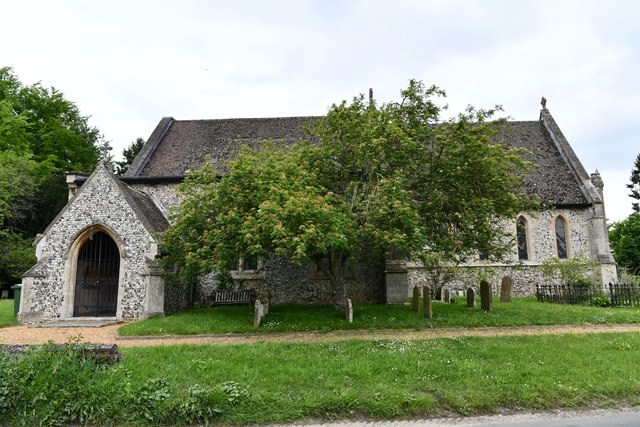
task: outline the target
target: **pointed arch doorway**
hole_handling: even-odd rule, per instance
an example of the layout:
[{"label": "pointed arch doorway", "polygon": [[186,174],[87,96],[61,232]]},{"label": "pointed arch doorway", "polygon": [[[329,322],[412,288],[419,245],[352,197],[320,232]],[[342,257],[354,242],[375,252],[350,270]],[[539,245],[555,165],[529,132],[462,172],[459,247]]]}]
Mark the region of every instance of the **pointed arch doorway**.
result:
[{"label": "pointed arch doorway", "polygon": [[103,231],[90,232],[88,239],[83,242],[78,252],[75,284],[73,317],[116,317],[120,262],[120,255],[118,247],[113,239]]}]

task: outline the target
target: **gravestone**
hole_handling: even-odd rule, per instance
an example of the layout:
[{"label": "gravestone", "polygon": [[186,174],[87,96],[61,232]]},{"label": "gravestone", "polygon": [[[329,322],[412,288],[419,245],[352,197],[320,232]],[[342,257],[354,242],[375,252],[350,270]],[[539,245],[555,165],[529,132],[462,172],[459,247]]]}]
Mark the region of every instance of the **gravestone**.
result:
[{"label": "gravestone", "polygon": [[414,312],[418,312],[419,308],[420,298],[420,291],[419,287],[414,287],[413,290],[413,298],[412,296],[413,310]]},{"label": "gravestone", "polygon": [[347,298],[346,301],[346,318],[348,323],[353,323],[353,310],[352,303],[351,299]]},{"label": "gravestone", "polygon": [[259,326],[261,321],[264,316],[264,307],[260,300],[256,299],[254,307],[254,328],[260,327]]},{"label": "gravestone", "polygon": [[444,291],[444,297],[443,301],[446,303],[449,303],[450,301],[450,292],[448,289]]},{"label": "gravestone", "polygon": [[475,306],[475,292],[473,288],[469,288],[467,291],[467,307],[474,308]]},{"label": "gravestone", "polygon": [[492,309],[492,296],[491,287],[485,279],[480,282],[480,290],[481,306],[482,310],[490,312]]},{"label": "gravestone", "polygon": [[442,298],[442,288],[441,286],[436,288],[435,297],[436,300],[441,300]]},{"label": "gravestone", "polygon": [[513,281],[511,277],[507,276],[506,276],[502,278],[501,287],[501,302],[506,303],[512,302],[512,291]]},{"label": "gravestone", "polygon": [[423,287],[423,305],[424,317],[430,319],[433,317],[432,304],[432,296],[430,290],[431,289],[427,287]]}]

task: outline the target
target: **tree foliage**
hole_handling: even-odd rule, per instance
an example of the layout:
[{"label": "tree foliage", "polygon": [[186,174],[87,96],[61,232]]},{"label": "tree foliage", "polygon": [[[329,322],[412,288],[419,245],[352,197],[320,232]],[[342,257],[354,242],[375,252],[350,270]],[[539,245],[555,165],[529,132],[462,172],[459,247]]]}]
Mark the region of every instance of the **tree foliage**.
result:
[{"label": "tree foliage", "polygon": [[640,275],[640,213],[635,212],[624,220],[613,224],[610,229],[609,234],[610,243],[613,250],[615,260],[618,264],[626,269],[633,274]]},{"label": "tree foliage", "polygon": [[121,176],[125,174],[131,164],[144,145],[145,141],[143,138],[138,138],[131,143],[128,147],[124,148],[122,153],[124,160],[119,162],[115,163],[117,175]]},{"label": "tree foliage", "polygon": [[631,172],[630,183],[626,185],[630,190],[629,198],[630,197],[637,201],[632,203],[632,207],[635,212],[640,212],[640,154],[638,154],[635,160],[634,167]]},{"label": "tree foliage", "polygon": [[9,67],[1,67],[0,72],[0,247],[4,248],[0,253],[0,281],[16,280],[33,261],[33,249],[29,243],[37,233],[41,232],[66,202],[67,193],[63,171],[92,171],[98,159],[97,144],[101,137],[97,129],[88,125],[88,117],[81,115],[77,107],[54,88],[45,88],[41,84],[23,85]]},{"label": "tree foliage", "polygon": [[446,95],[439,89],[412,80],[408,88],[401,92],[401,101],[382,104],[366,103],[363,95],[330,107],[327,115],[308,129],[318,142],[302,142],[283,149],[267,143],[262,150],[245,149],[229,165],[230,173],[222,175],[210,164],[191,174],[180,189],[184,201],[176,215],[174,224],[164,236],[168,262],[194,274],[225,269],[229,261],[243,254],[262,256],[273,253],[299,263],[314,261],[332,284],[336,304],[344,297],[344,273],[346,262],[357,253],[364,251],[382,254],[390,251],[417,258],[436,252],[447,262],[456,263],[482,250],[498,259],[512,249],[512,240],[501,223],[536,204],[518,189],[528,166],[523,151],[509,149],[493,140],[501,123],[489,121],[499,109],[477,110],[470,107],[454,119],[441,121],[441,111],[432,98]]},{"label": "tree foliage", "polygon": [[590,287],[597,286],[598,282],[597,277],[598,273],[596,269],[597,263],[582,254],[579,254],[569,259],[563,259],[553,258],[545,261],[542,266],[542,273],[546,276],[558,280],[565,286],[580,287]]}]

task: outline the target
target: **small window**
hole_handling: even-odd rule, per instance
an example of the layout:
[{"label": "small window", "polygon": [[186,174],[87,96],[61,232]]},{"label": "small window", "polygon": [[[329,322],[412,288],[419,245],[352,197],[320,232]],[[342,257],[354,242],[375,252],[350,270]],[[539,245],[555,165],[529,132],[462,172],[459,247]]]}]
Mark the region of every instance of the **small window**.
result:
[{"label": "small window", "polygon": [[258,257],[254,255],[250,255],[248,254],[243,257],[242,262],[243,262],[243,266],[242,270],[246,271],[248,270],[253,271],[258,270]]},{"label": "small window", "polygon": [[517,228],[517,236],[518,260],[529,260],[528,248],[527,233],[527,220],[523,217],[519,217],[516,224]]},{"label": "small window", "polygon": [[557,257],[560,259],[568,259],[567,229],[567,225],[565,219],[561,217],[557,217],[555,221],[555,229],[556,241]]},{"label": "small window", "polygon": [[228,263],[227,267],[229,271],[234,271],[238,272],[247,271],[256,271],[261,269],[261,261],[258,256],[248,254],[240,258],[234,260]]}]

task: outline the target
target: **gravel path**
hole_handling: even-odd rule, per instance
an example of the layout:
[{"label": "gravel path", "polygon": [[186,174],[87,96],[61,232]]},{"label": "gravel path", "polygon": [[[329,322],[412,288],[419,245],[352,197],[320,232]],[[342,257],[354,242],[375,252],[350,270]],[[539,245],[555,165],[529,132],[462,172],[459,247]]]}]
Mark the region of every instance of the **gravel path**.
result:
[{"label": "gravel path", "polygon": [[83,342],[98,344],[116,344],[120,347],[191,344],[216,344],[220,345],[262,342],[326,342],[356,339],[424,339],[463,336],[494,336],[572,334],[618,332],[640,332],[640,324],[607,325],[574,325],[478,328],[467,329],[461,328],[446,328],[417,331],[411,330],[393,330],[371,331],[364,330],[350,331],[283,333],[267,334],[263,333],[186,336],[141,337],[118,337],[116,331],[122,325],[113,325],[101,327],[70,327],[58,328],[54,327],[42,328],[23,326],[0,328],[0,345],[31,344],[41,344],[51,341],[55,343],[67,343],[71,338],[80,337]]}]

